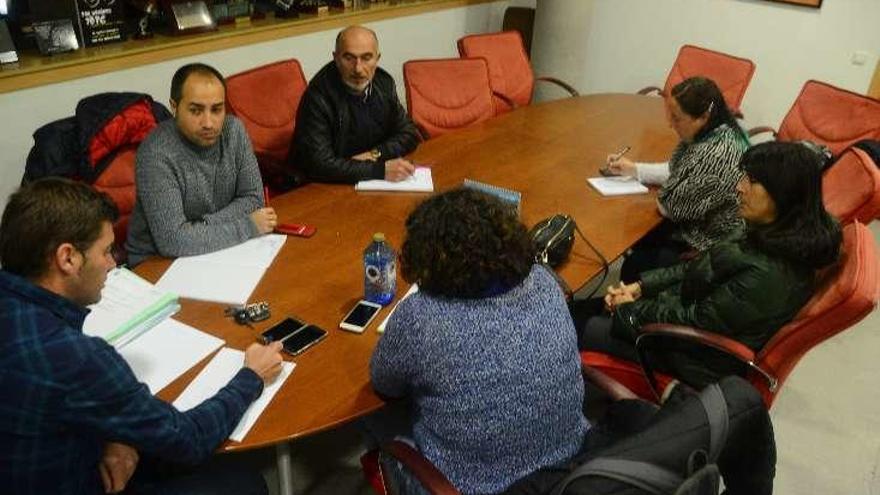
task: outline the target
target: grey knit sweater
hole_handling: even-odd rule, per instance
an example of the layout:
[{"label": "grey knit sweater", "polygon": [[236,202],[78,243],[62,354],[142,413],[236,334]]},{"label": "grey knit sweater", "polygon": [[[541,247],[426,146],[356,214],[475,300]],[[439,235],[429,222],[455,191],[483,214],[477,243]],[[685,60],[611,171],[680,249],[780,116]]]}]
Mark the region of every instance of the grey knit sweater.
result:
[{"label": "grey knit sweater", "polygon": [[378,392],[391,397],[409,397],[414,404],[413,437],[418,448],[464,494],[497,493],[535,470],[565,461],[579,450],[589,425],[581,411],[584,389],[574,327],[562,294],[552,275],[543,266],[535,265],[523,283],[500,295],[481,299],[449,299],[418,292],[399,303],[376,347],[371,364],[372,385]]},{"label": "grey knit sweater", "polygon": [[179,132],[173,119],[162,122],[139,147],[136,160],[136,200],[129,226],[126,246],[129,264],[134,266],[150,255],[174,257],[203,254],[235,245],[259,234],[249,214],[263,206],[262,183],[256,159],[243,125],[234,117],[227,115],[220,138],[212,147],[204,148],[191,143]]}]

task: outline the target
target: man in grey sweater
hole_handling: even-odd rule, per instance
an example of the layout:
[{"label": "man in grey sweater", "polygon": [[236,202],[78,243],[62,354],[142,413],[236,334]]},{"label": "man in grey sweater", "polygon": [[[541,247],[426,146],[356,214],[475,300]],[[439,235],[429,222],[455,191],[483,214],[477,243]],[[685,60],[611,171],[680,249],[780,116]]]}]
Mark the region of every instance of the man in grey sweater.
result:
[{"label": "man in grey sweater", "polygon": [[225,82],[218,70],[203,64],[190,64],[180,68],[172,79],[170,104],[175,118],[160,123],[139,147],[136,160],[136,200],[129,227],[126,246],[129,263],[132,267],[152,255],[171,257],[198,255],[229,247],[274,230],[277,220],[274,210],[264,206],[261,177],[251,143],[241,122],[234,117],[225,115]]}]

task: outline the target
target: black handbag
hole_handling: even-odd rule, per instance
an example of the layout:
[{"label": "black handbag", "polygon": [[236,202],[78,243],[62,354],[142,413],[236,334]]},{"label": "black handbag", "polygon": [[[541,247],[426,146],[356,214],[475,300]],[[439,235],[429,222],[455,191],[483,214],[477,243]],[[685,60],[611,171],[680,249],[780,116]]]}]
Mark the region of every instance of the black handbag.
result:
[{"label": "black handbag", "polygon": [[556,214],[537,223],[529,232],[536,255],[536,262],[543,263],[555,268],[567,259],[572,249],[576,227],[574,220],[570,216],[563,214]]}]

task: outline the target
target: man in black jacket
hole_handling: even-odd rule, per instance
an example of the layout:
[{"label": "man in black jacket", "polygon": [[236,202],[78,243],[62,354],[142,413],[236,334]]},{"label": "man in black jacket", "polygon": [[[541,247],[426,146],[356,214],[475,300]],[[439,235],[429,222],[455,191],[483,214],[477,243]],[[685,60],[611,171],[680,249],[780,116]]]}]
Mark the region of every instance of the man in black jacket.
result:
[{"label": "man in black jacket", "polygon": [[291,166],[301,171],[311,180],[327,182],[354,182],[371,179],[402,180],[413,174],[414,166],[402,157],[415,149],[419,141],[418,131],[400,103],[396,93],[394,80],[389,74],[377,66],[380,56],[377,37],[373,31],[361,26],[350,26],[337,35],[333,61],[327,64],[312,78],[301,102],[292,145]]}]

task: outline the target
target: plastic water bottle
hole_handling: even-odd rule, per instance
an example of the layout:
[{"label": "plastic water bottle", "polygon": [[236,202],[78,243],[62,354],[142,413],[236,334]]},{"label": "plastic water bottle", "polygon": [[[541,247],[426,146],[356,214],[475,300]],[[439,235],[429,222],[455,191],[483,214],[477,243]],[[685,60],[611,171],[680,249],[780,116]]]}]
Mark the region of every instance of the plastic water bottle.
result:
[{"label": "plastic water bottle", "polygon": [[383,233],[374,233],[372,241],[363,252],[364,266],[364,299],[383,305],[387,305],[393,300],[396,289],[396,253],[386,241]]}]

